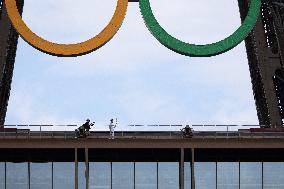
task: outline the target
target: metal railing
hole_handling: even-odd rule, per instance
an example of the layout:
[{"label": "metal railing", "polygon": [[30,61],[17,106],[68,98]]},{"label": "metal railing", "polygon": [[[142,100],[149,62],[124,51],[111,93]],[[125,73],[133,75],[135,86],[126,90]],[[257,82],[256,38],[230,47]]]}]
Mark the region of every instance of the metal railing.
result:
[{"label": "metal railing", "polygon": [[[0,128],[0,139],[66,139],[75,139],[76,137],[75,129],[79,127],[76,125],[6,125],[1,127]],[[190,125],[193,130],[193,138],[200,138],[204,139],[215,138],[225,138],[229,139],[234,138],[284,138],[284,132],[251,132],[250,128],[260,128],[260,125]],[[186,138],[180,130],[186,125],[128,125],[126,130],[115,131],[115,138],[128,138],[137,139],[141,138],[146,139],[177,139]],[[91,131],[89,136],[87,136],[87,139],[109,138],[109,131]],[[177,130],[165,130],[165,131],[149,129],[150,128],[174,128]],[[140,128],[142,128],[150,130],[144,130]]]}]

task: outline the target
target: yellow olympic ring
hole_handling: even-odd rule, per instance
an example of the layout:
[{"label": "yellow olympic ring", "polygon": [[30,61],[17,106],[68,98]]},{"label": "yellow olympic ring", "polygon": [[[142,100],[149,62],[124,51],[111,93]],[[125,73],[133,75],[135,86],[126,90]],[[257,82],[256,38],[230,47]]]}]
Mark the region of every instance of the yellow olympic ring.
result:
[{"label": "yellow olympic ring", "polygon": [[120,27],[124,19],[126,12],[128,4],[128,0],[118,0],[116,9],[114,14],[111,20],[108,24],[99,34],[92,38],[86,41],[80,43],[74,44],[59,44],[50,42],[40,37],[29,29],[22,19],[17,8],[16,0],[5,0],[5,4],[7,11],[9,17],[14,27],[26,42],[27,42],[32,46],[41,51],[52,55],[61,56],[74,56],[83,55],[91,52],[99,48],[105,44],[113,37]]}]

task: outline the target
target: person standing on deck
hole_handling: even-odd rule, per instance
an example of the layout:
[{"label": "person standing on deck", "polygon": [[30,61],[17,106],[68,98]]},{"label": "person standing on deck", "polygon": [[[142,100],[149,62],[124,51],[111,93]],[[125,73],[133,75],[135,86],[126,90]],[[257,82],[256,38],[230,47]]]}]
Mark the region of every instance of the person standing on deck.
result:
[{"label": "person standing on deck", "polygon": [[115,124],[114,122],[114,119],[111,119],[110,122],[109,126],[110,134],[110,139],[114,139],[114,128],[116,128],[117,124],[117,119]]}]

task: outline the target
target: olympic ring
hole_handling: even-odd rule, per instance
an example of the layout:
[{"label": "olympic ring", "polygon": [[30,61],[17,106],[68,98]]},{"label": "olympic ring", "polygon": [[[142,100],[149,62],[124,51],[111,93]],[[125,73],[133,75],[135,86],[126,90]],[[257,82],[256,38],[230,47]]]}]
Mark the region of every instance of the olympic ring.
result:
[{"label": "olympic ring", "polygon": [[92,38],[86,41],[80,43],[74,44],[59,44],[50,42],[40,37],[29,29],[22,19],[17,8],[16,0],[5,0],[5,4],[7,11],[9,17],[14,27],[26,42],[27,42],[32,46],[41,51],[52,55],[59,56],[74,56],[83,55],[91,52],[99,48],[105,44],[113,37],[120,27],[124,19],[126,12],[128,4],[128,0],[118,0],[116,9],[114,14],[111,20],[108,24],[99,34]]},{"label": "olympic ring", "polygon": [[261,0],[251,0],[247,16],[242,24],[233,34],[226,38],[218,42],[210,44],[202,45],[198,45],[186,43],[177,39],[173,37],[169,34],[160,26],[158,22],[155,18],[152,11],[149,0],[140,0],[139,2],[140,10],[146,25],[150,31],[158,41],[168,48],[180,54],[191,56],[196,56],[200,57],[205,56],[212,56],[223,53],[233,48],[246,38],[250,32],[253,28],[260,14]]}]

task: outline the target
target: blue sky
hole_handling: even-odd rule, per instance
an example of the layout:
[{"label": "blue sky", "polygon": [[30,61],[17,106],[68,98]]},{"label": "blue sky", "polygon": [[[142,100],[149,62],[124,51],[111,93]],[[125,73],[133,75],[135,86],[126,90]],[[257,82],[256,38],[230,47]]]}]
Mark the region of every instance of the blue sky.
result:
[{"label": "blue sky", "polygon": [[[224,54],[208,58],[194,58],[176,54],[159,43],[150,33],[144,23],[140,12],[138,3],[129,3],[127,14],[123,24],[118,32],[111,41],[98,50],[90,54],[75,58],[60,58],[51,56],[38,51],[20,39],[17,54],[11,93],[6,120],[6,124],[81,124],[87,117],[97,122],[98,128],[108,123],[110,118],[117,117],[121,125],[136,124],[258,124],[252,91],[244,43]],[[57,1],[51,0],[40,1],[34,0],[25,0],[25,4],[23,17],[28,26],[36,33],[48,40],[61,43],[71,43],[85,40],[99,33],[111,18],[116,6],[116,0],[84,0],[80,1],[64,0]],[[191,43],[203,44],[217,41],[234,32],[240,23],[237,1],[233,0],[219,0],[218,2],[211,0],[180,0],[176,1],[168,0],[150,0],[152,8],[157,19],[160,23],[169,33],[178,38]]]}]

